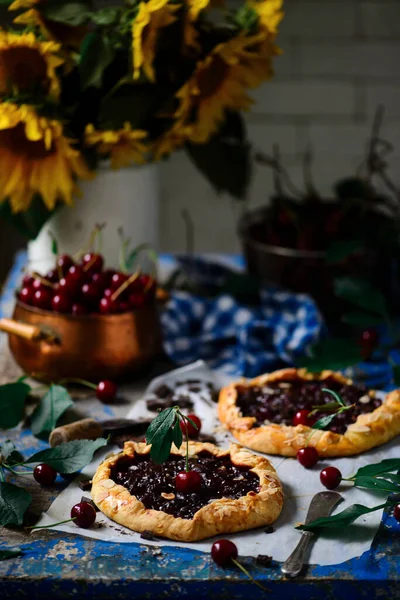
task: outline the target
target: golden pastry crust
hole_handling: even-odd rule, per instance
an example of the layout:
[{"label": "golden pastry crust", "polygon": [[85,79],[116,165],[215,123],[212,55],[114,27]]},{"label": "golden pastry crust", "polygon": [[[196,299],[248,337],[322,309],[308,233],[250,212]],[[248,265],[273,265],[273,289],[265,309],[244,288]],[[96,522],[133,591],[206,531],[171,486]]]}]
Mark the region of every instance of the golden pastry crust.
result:
[{"label": "golden pastry crust", "polygon": [[[243,417],[236,403],[238,386],[264,386],[269,383],[276,383],[280,381],[300,380],[304,381],[333,379],[346,384],[353,384],[352,380],[338,373],[327,370],[317,374],[312,374],[303,369],[288,368],[262,375],[252,380],[242,380],[224,387],[220,392],[218,406],[219,419],[243,445],[260,452],[291,457],[296,456],[298,450],[305,446],[308,438],[308,445],[315,447],[321,457],[340,457],[358,454],[385,443],[400,433],[400,390],[395,390],[387,394],[382,404],[372,412],[359,415],[356,422],[348,426],[344,435],[329,431],[313,430],[305,425],[290,426],[275,424],[256,425],[255,417]],[[376,392],[372,390],[367,394],[374,397]],[[309,437],[312,430],[314,435]]]},{"label": "golden pastry crust", "polygon": [[[218,457],[230,454],[233,464],[247,466],[260,477],[260,492],[251,492],[237,499],[220,498],[204,506],[194,514],[193,519],[184,519],[158,510],[148,509],[133,495],[126,488],[110,479],[111,468],[123,455],[132,457],[136,454],[149,454],[151,446],[142,443],[126,442],[123,452],[109,457],[99,466],[93,479],[92,490],[92,498],[101,511],[111,519],[137,532],[150,531],[158,536],[181,541],[195,541],[225,533],[231,533],[272,524],[278,517],[282,509],[283,501],[282,487],[274,469],[267,459],[253,454],[236,444],[231,444],[230,450],[222,450],[212,444],[190,441],[189,446],[189,453],[192,458],[202,451],[207,451]],[[185,456],[185,444],[180,448],[172,447],[171,453]]]}]

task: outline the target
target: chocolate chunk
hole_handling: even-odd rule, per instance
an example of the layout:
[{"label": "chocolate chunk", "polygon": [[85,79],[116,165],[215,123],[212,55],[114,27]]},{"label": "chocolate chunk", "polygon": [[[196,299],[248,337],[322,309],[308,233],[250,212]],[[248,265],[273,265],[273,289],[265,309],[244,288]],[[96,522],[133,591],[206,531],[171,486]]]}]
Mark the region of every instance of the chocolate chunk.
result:
[{"label": "chocolate chunk", "polygon": [[147,399],[146,403],[148,410],[152,412],[155,412],[161,409],[169,408],[176,405],[184,409],[189,409],[189,410],[193,408],[193,403],[189,396],[185,395],[180,395],[176,396],[172,395],[164,399]]},{"label": "chocolate chunk", "polygon": [[181,408],[186,409],[192,409],[194,405],[193,402],[189,396],[185,395],[180,395],[178,396],[174,396],[172,400],[172,406],[176,404],[177,405]]},{"label": "chocolate chunk", "polygon": [[99,512],[99,510],[98,508],[92,500],[91,498],[84,496],[82,496],[80,502],[85,502],[92,505],[96,512]]},{"label": "chocolate chunk", "polygon": [[88,480],[79,481],[78,485],[82,491],[90,491],[92,487],[92,480],[88,479]]},{"label": "chocolate chunk", "polygon": [[202,391],[202,386],[192,385],[188,387],[188,391],[195,393],[200,393],[198,392]]},{"label": "chocolate chunk", "polygon": [[256,562],[257,564],[262,566],[269,567],[272,565],[272,556],[264,555],[258,555],[256,558]]},{"label": "chocolate chunk", "polygon": [[268,526],[264,529],[264,533],[269,534],[273,533],[275,531],[273,527],[270,525]]},{"label": "chocolate chunk", "polygon": [[163,399],[167,398],[172,392],[171,388],[164,384],[163,384],[154,390],[154,393],[158,398]]},{"label": "chocolate chunk", "polygon": [[151,531],[146,530],[141,533],[140,537],[145,540],[152,541],[156,540],[157,538],[158,537],[151,532]]}]

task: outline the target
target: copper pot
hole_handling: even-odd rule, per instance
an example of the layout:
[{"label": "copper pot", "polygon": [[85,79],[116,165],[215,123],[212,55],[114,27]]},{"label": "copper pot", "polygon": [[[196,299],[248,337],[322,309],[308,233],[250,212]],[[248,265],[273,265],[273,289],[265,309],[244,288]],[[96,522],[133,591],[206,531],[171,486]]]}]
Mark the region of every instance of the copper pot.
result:
[{"label": "copper pot", "polygon": [[153,361],[161,352],[161,330],[157,304],[155,303],[134,311],[115,315],[88,315],[82,316],[64,315],[38,309],[23,304],[17,301],[12,319],[0,319],[0,329],[9,332],[9,344],[13,357],[24,372],[37,379],[45,381],[56,381],[66,378],[78,378],[96,381],[106,378],[116,380],[134,375],[139,369]]}]

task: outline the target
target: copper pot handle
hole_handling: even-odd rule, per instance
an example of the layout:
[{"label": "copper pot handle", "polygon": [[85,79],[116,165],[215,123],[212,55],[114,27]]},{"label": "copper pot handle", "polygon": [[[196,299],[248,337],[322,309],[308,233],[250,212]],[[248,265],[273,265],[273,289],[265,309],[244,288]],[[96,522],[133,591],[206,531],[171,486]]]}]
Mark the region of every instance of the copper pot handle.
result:
[{"label": "copper pot handle", "polygon": [[0,330],[12,334],[16,335],[23,338],[31,341],[35,341],[43,338],[43,332],[40,327],[24,323],[12,319],[2,318],[0,320]]}]

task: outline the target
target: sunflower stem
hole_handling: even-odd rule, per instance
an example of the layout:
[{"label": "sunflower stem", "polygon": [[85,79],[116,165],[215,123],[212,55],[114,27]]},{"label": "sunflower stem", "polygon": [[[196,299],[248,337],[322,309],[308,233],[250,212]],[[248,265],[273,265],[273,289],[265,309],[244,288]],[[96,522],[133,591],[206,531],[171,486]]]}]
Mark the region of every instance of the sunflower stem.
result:
[{"label": "sunflower stem", "polygon": [[269,592],[271,591],[265,587],[253,577],[250,573],[237,559],[233,558],[231,558],[232,562],[257,586],[264,591]]}]

